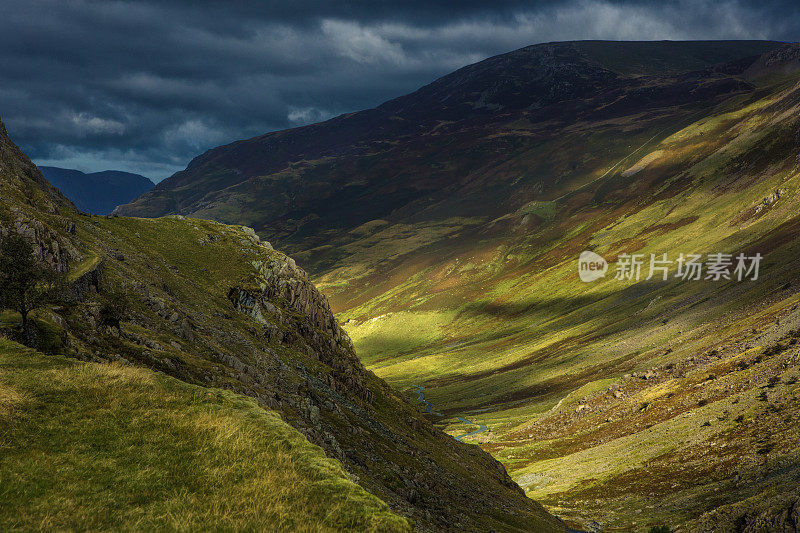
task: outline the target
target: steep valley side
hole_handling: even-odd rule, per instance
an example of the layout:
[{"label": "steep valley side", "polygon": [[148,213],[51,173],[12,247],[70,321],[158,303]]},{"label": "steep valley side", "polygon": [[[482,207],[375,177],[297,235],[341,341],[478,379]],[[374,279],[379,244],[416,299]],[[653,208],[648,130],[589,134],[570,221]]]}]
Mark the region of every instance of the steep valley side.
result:
[{"label": "steep valley side", "polygon": [[[800,93],[797,45],[763,42],[616,43],[584,42],[535,45],[469,66],[375,109],[219,147],[197,158],[188,167],[118,213],[145,216],[180,214],[247,224],[292,253],[325,295],[364,364],[420,408],[431,422],[457,437],[487,427],[464,441],[478,443],[500,460],[529,495],[584,528],[638,531],[665,524],[679,531],[793,531],[798,529],[798,356],[800,158]],[[641,254],[645,261],[666,253],[674,260],[681,254],[762,254],[758,280],[686,280],[676,276],[678,265],[672,262],[667,277],[635,280],[614,280],[619,255]],[[607,276],[589,284],[579,281],[578,256],[588,249],[610,261]]]},{"label": "steep valley side", "polygon": [[[222,389],[251,398],[272,418],[277,415],[313,444],[347,471],[347,478],[372,494],[368,498],[377,528],[385,501],[394,513],[410,518],[420,531],[457,530],[461,531],[518,530],[564,531],[564,525],[523,493],[498,462],[477,447],[459,443],[434,427],[410,404],[360,363],[349,339],[337,323],[326,301],[292,259],[277,251],[247,228],[176,216],[154,219],[91,216],[79,214],[68,200],[46,182],[36,167],[15,147],[0,124],[0,218],[3,238],[16,231],[34,245],[40,261],[64,273],[72,288],[70,298],[61,304],[43,307],[34,313],[40,349],[101,365],[85,368],[102,383],[106,362],[158,371],[190,384]],[[118,324],[108,321],[105,309],[122,297],[126,311]],[[407,528],[406,521],[386,514],[386,524],[399,531]],[[3,313],[3,325],[13,331],[19,319],[12,313]]]}]

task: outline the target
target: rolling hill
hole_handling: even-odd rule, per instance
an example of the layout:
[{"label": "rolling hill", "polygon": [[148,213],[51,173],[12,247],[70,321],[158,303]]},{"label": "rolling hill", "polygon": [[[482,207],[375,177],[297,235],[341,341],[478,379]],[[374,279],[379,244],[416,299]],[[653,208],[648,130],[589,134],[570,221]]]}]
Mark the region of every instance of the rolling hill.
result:
[{"label": "rolling hill", "polygon": [[[799,529],[800,444],[797,433],[800,325],[798,211],[800,204],[800,47],[768,42],[576,42],[532,46],[471,65],[379,107],[302,128],[273,133],[209,151],[119,213],[147,216],[177,213],[247,224],[293,253],[330,300],[365,365],[420,406],[434,424],[481,446],[499,459],[530,496],[583,527],[635,531],[666,524],[679,531],[794,531]],[[678,277],[680,255],[698,254],[707,261],[718,253],[761,257],[758,279]],[[578,278],[578,257],[588,249],[609,260],[608,276],[588,284]],[[641,253],[643,277],[615,279],[625,257]],[[672,260],[665,275],[646,279],[649,261],[667,254]]]}]

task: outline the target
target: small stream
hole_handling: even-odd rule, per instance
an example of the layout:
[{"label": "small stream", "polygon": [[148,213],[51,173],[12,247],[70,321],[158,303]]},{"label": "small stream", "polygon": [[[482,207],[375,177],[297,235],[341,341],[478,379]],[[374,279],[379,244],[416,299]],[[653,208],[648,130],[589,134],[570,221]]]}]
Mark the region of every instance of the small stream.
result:
[{"label": "small stream", "polygon": [[418,401],[424,404],[425,408],[424,412],[427,413],[434,414],[438,416],[443,416],[441,413],[433,411],[432,403],[426,400],[424,392],[424,387],[416,385],[417,390],[415,391],[418,395]]},{"label": "small stream", "polygon": [[476,430],[462,435],[454,438],[459,441],[462,441],[462,439],[481,433],[488,430],[488,426],[474,422],[461,417],[457,417],[458,420],[464,423],[472,425],[477,425],[480,427]]},{"label": "small stream", "polygon": [[[416,399],[425,406],[424,412],[436,415],[442,417],[442,414],[433,410],[433,405],[425,397],[425,388],[419,385],[415,385],[418,398]],[[462,443],[462,439],[479,434],[488,430],[487,425],[480,424],[461,417],[455,417],[460,421],[466,424],[479,426],[477,430],[455,437],[454,438]]]}]

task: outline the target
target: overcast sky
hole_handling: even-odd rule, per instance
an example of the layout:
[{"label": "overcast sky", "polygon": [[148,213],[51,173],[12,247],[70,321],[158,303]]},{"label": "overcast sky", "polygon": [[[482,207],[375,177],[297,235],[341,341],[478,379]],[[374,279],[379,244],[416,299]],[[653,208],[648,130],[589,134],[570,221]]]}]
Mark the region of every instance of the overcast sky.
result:
[{"label": "overcast sky", "polygon": [[800,12],[796,0],[647,2],[574,0],[554,2],[487,0],[435,1],[330,0],[234,1],[184,1],[0,0],[0,113],[13,139],[38,163],[92,171],[114,169],[138,172],[158,181],[185,167],[191,158],[211,147],[270,131],[314,122],[342,113],[367,108],[413,90],[461,66],[533,43],[583,39],[649,40],[672,39],[760,39],[797,40],[800,35]]}]

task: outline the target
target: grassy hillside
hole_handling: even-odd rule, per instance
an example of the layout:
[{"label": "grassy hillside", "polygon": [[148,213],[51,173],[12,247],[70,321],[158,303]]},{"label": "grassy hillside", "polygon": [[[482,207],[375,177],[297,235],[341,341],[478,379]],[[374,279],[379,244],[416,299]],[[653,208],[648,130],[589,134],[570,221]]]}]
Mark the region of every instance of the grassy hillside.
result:
[{"label": "grassy hillside", "polygon": [[339,462],[329,458],[273,412],[262,409],[251,399],[223,390],[193,386],[152,371],[115,364],[83,363],[60,356],[45,356],[4,339],[0,343],[0,529],[5,530],[103,530],[126,531],[158,530],[383,531],[411,531],[408,521],[390,512],[387,505],[351,481]]},{"label": "grassy hillside", "polygon": [[[31,240],[40,259],[65,273],[72,286],[69,300],[58,305],[49,305],[33,313],[44,349],[95,363],[111,362],[160,371],[187,383],[227,390],[252,398],[260,406],[280,414],[281,418],[342,465],[357,484],[388,504],[394,513],[410,518],[418,530],[515,531],[535,528],[541,531],[564,531],[564,525],[523,493],[497,461],[476,446],[461,444],[433,426],[408,401],[363,367],[325,300],[294,261],[258,238],[249,228],[180,217],[146,219],[79,215],[59,193],[48,186],[34,166],[16,149],[0,128],[0,237],[11,228]],[[12,336],[18,315],[4,313],[1,324]],[[123,309],[118,324],[106,319],[109,306]]]}]

